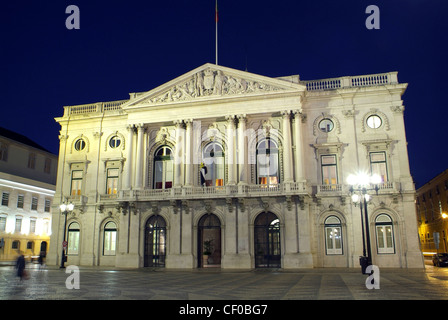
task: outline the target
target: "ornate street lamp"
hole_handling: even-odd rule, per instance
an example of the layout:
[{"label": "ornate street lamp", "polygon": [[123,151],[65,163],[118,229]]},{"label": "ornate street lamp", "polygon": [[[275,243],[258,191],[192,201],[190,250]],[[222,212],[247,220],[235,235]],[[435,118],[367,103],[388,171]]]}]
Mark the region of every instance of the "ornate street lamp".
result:
[{"label": "ornate street lamp", "polygon": [[61,215],[62,213],[65,217],[64,227],[63,238],[62,252],[61,263],[60,268],[65,268],[66,257],[66,253],[65,253],[67,246],[66,234],[67,222],[67,214],[71,213],[74,209],[74,205],[72,203],[68,203],[68,204],[65,202],[60,205]]},{"label": "ornate street lamp", "polygon": [[[372,264],[372,260],[370,236],[367,204],[370,199],[369,191],[375,190],[376,194],[378,194],[379,187],[378,186],[382,181],[380,176],[376,175],[369,176],[369,175],[362,173],[355,175],[348,175],[347,182],[350,186],[350,192],[352,196],[352,200],[355,205],[359,203],[361,214],[362,233],[363,245],[363,256],[360,257],[360,263],[362,270],[363,275],[367,267]],[[363,210],[364,212],[364,222],[363,219]]]}]

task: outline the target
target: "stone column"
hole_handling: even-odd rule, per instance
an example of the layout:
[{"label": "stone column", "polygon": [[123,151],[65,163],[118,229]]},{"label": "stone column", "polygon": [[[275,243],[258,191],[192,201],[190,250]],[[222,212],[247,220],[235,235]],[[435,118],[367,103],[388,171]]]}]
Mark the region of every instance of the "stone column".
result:
[{"label": "stone column", "polygon": [[143,136],[145,128],[144,129],[144,124],[138,124],[137,127],[138,132],[137,135],[137,151],[136,168],[135,185],[136,189],[142,189],[143,187],[143,163],[144,153],[143,140]]},{"label": "stone column", "polygon": [[192,121],[193,120],[189,119],[185,121],[186,125],[185,149],[185,185],[188,186],[192,186],[193,184],[193,174],[192,169],[193,171],[192,158]]},{"label": "stone column", "polygon": [[295,161],[294,165],[295,169],[295,181],[297,182],[305,180],[304,171],[304,165],[303,161],[304,161],[303,147],[302,126],[302,110],[294,110],[293,112],[295,116],[294,123],[294,130],[295,152]]},{"label": "stone column", "polygon": [[131,189],[132,181],[132,166],[133,146],[134,126],[132,125],[128,125],[127,127],[128,133],[128,137],[126,145],[127,153],[125,175],[125,181],[124,188],[125,190],[129,190]]},{"label": "stone column", "polygon": [[182,169],[184,149],[184,143],[183,134],[184,136],[183,124],[182,120],[176,120],[174,122],[176,129],[176,140],[174,160],[174,187],[181,187],[182,185]]},{"label": "stone column", "polygon": [[282,111],[283,125],[283,159],[284,179],[284,183],[289,183],[293,182],[292,171],[292,163],[291,140],[290,117],[290,111]]},{"label": "stone column", "polygon": [[226,149],[227,158],[228,178],[227,185],[236,185],[236,179],[235,172],[236,174],[235,165],[235,134],[236,136],[235,127],[235,117],[232,115],[226,116],[227,124],[227,151]]},{"label": "stone column", "polygon": [[247,184],[247,179],[248,175],[247,170],[248,165],[247,162],[247,153],[246,130],[246,125],[247,119],[245,114],[237,115],[238,121],[238,163],[237,161],[239,171],[238,174],[239,177],[238,182],[240,184]]}]

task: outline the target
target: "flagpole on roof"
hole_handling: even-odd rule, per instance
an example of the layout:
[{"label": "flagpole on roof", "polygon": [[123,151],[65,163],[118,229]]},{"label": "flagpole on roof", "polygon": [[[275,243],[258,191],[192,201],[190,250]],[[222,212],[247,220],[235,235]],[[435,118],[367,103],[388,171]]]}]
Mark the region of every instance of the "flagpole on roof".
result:
[{"label": "flagpole on roof", "polygon": [[217,0],[215,0],[215,64],[218,65],[218,13]]}]

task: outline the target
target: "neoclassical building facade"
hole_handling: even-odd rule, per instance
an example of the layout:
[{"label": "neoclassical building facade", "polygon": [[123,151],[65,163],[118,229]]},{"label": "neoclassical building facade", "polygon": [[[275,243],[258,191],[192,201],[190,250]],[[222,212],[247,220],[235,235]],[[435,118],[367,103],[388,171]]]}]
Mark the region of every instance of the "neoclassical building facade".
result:
[{"label": "neoclassical building facade", "polygon": [[[381,180],[368,205],[370,240],[373,264],[383,267],[420,268],[424,266],[419,244],[414,202],[415,192],[409,169],[403,113],[402,97],[408,85],[398,83],[397,72],[309,81],[301,81],[298,76],[272,78],[211,64],[205,64],[148,92],[132,93],[127,100],[64,107],[64,115],[55,119],[61,125],[58,176],[52,221],[52,243],[48,263],[59,264],[65,239],[68,264],[131,267],[199,268],[212,267],[249,269],[267,268],[359,267],[359,257],[363,252],[363,222],[359,206],[352,202],[350,190],[346,182],[347,176],[361,171],[380,175]],[[67,222],[56,206],[63,202],[72,202],[76,208],[67,215]]]}]

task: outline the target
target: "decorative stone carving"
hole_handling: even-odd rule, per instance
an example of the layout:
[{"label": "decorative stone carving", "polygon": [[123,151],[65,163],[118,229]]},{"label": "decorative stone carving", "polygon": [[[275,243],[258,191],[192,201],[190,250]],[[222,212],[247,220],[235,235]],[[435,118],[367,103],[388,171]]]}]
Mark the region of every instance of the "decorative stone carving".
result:
[{"label": "decorative stone carving", "polygon": [[239,198],[238,200],[239,206],[241,210],[241,212],[244,212],[245,211],[246,201],[244,198]]},{"label": "decorative stone carving", "polygon": [[233,199],[231,198],[226,198],[226,204],[228,208],[229,213],[233,212]]},{"label": "decorative stone carving", "polygon": [[211,214],[213,210],[212,203],[211,201],[204,201],[204,206],[206,213]]},{"label": "decorative stone carving", "polygon": [[405,108],[403,105],[397,105],[395,106],[391,106],[391,111],[395,113],[403,113]]},{"label": "decorative stone carving", "polygon": [[189,214],[190,210],[190,206],[191,206],[189,201],[187,200],[182,200],[181,203],[182,208],[183,212],[186,212],[184,213]]},{"label": "decorative stone carving", "polygon": [[220,70],[214,70],[210,68],[195,74],[185,82],[175,85],[156,97],[150,97],[140,102],[140,104],[155,103],[164,103],[189,100],[200,97],[223,96],[253,93],[263,93],[281,90],[282,88],[256,81],[244,79],[225,74]]},{"label": "decorative stone carving", "polygon": [[292,206],[293,200],[292,196],[286,196],[286,204],[288,211],[291,211],[292,210]]},{"label": "decorative stone carving", "polygon": [[163,127],[157,132],[157,133],[155,141],[160,143],[164,144],[166,141],[170,136],[169,130],[167,128]]}]

